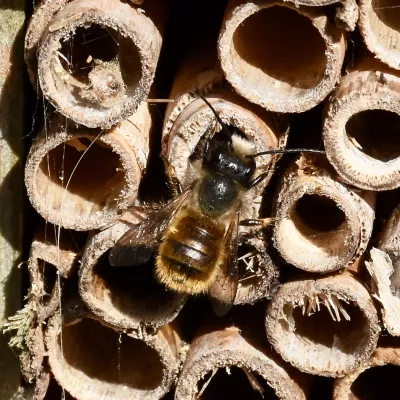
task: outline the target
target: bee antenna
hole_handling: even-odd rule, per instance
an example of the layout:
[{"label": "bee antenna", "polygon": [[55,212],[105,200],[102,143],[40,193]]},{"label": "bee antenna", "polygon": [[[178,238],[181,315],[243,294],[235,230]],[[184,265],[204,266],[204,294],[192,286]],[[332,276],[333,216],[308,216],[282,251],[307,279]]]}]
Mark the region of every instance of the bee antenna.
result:
[{"label": "bee antenna", "polygon": [[218,122],[221,126],[223,130],[223,131],[227,136],[227,138],[230,144],[232,145],[232,135],[227,126],[222,120],[214,108],[206,98],[204,97],[198,92],[197,94],[211,110],[216,118]]},{"label": "bee antenna", "polygon": [[253,158],[264,155],[282,154],[291,153],[306,153],[321,154],[325,154],[325,150],[309,149],[298,148],[296,149],[274,149],[244,156],[247,158]]}]

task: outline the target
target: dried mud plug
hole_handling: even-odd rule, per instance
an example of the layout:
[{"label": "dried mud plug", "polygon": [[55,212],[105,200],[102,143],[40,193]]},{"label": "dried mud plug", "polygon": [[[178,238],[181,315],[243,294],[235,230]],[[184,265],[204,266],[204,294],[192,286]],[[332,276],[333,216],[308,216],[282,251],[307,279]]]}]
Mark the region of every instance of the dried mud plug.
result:
[{"label": "dried mud plug", "polygon": [[348,274],[343,274],[316,280],[295,281],[284,284],[274,296],[267,308],[266,321],[266,330],[269,341],[282,358],[303,372],[324,376],[337,377],[343,376],[360,365],[371,356],[377,345],[380,330],[377,313],[370,296],[366,289],[357,281]]},{"label": "dried mud plug", "polygon": [[171,291],[167,291],[164,285],[158,283],[154,276],[154,265],[150,263],[138,266],[124,267],[111,267],[108,259],[109,251],[123,234],[140,221],[140,217],[127,213],[130,222],[123,222],[125,217],[113,226],[93,236],[87,243],[82,262],[80,273],[79,288],[82,299],[90,310],[98,317],[110,324],[122,329],[126,329],[155,331],[175,318],[186,302],[186,296]]},{"label": "dried mud plug", "polygon": [[117,220],[135,201],[142,175],[146,167],[149,148],[149,131],[152,123],[147,104],[143,103],[134,115],[107,131],[75,126],[72,122],[58,116],[50,122],[49,127],[44,127],[29,152],[25,169],[25,182],[31,203],[43,218],[56,225],[71,229],[80,230],[98,229],[109,225]]},{"label": "dried mud plug", "polygon": [[311,156],[300,158],[283,174],[274,205],[276,216],[273,233],[273,239],[274,245],[286,262],[308,272],[326,273],[351,266],[358,260],[365,250],[369,241],[372,231],[375,213],[375,194],[370,192],[357,191],[337,180],[335,172],[327,163],[326,158]]},{"label": "dried mud plug", "polygon": [[46,343],[51,371],[59,384],[77,400],[87,400],[102,399],[106,400],[151,399],[160,399],[169,391],[179,370],[182,342],[173,327],[165,326],[157,334],[140,338],[117,331],[89,315],[80,319],[64,321],[62,328],[58,314],[50,318],[46,334]]},{"label": "dried mud plug", "polygon": [[243,334],[239,328],[234,326],[215,329],[198,335],[191,345],[176,387],[175,399],[180,400],[221,398],[221,392],[227,398],[254,399],[267,398],[291,400],[305,400],[307,392],[307,379],[288,365],[279,360],[268,351],[266,347],[255,344],[260,341],[254,337],[254,330]]},{"label": "dried mud plug", "polygon": [[324,143],[327,157],[344,182],[363,189],[378,191],[395,189],[400,186],[400,138],[398,134],[400,123],[400,78],[394,71],[379,63],[368,61],[362,64],[355,70],[342,78],[340,83],[330,99],[325,118],[323,131]]},{"label": "dried mud plug", "polygon": [[218,50],[222,68],[227,79],[237,92],[250,101],[260,105],[268,110],[278,112],[303,112],[319,104],[331,91],[339,78],[345,52],[345,34],[332,23],[319,7],[301,8],[287,2],[272,1],[244,2],[231,1],[228,6],[218,42]]},{"label": "dried mud plug", "polygon": [[398,391],[398,387],[397,383],[400,375],[400,349],[398,345],[395,347],[378,347],[370,358],[363,363],[355,370],[344,377],[336,380],[333,392],[333,400],[351,400],[355,399],[359,400],[368,399],[387,399],[396,398]]},{"label": "dried mud plug", "polygon": [[153,22],[146,15],[130,5],[117,0],[75,0],[68,2],[64,0],[60,2],[45,2],[34,16],[27,33],[25,54],[32,81],[37,80],[34,73],[36,62],[34,51],[38,51],[37,67],[40,87],[44,95],[55,107],[59,112],[77,123],[93,128],[98,127],[107,128],[125,119],[135,112],[139,104],[147,98],[155,73],[161,46],[161,36]]},{"label": "dried mud plug", "polygon": [[396,0],[360,0],[359,5],[360,11],[359,28],[367,48],[380,60],[396,70],[400,70],[400,9]]}]

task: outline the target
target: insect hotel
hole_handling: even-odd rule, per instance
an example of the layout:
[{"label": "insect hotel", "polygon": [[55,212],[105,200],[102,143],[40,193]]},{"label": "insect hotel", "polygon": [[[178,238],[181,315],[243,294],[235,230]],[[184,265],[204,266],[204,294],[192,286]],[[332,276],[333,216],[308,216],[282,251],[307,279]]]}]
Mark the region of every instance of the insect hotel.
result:
[{"label": "insect hotel", "polygon": [[400,352],[400,1],[396,0],[202,0],[44,0],[40,1],[4,0],[0,8],[0,206],[3,214],[0,218],[0,399],[18,400],[169,400],[259,400],[386,400],[399,398]]}]

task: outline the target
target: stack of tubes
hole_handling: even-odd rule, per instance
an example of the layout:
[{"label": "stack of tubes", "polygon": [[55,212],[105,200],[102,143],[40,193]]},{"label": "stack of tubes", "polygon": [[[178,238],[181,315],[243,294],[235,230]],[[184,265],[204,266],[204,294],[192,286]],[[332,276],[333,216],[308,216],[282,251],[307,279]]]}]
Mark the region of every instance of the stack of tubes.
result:
[{"label": "stack of tubes", "polygon": [[[23,350],[19,352],[23,376],[31,387],[31,399],[72,398],[80,400],[160,399],[167,395],[178,400],[201,399],[387,399],[400,374],[400,242],[400,10],[392,0],[351,0],[253,1],[233,0],[218,2],[163,0],[126,1],[116,0],[43,0],[34,12],[26,32],[25,55],[30,81],[45,104],[46,118],[31,147],[25,166],[25,182],[29,199],[41,219],[32,244],[28,266],[31,284],[25,309]],[[266,224],[239,226],[238,251],[238,286],[232,309],[224,318],[215,315],[206,296],[176,292],[156,278],[154,259],[136,267],[111,267],[108,254],[124,233],[141,223],[160,194],[175,198],[165,187],[192,184],[191,162],[210,127],[221,130],[214,113],[201,97],[206,98],[225,125],[236,129],[256,152],[294,147],[324,149],[322,154],[264,155],[257,158],[255,175],[264,174],[265,179],[247,193],[239,221],[261,218]]]}]

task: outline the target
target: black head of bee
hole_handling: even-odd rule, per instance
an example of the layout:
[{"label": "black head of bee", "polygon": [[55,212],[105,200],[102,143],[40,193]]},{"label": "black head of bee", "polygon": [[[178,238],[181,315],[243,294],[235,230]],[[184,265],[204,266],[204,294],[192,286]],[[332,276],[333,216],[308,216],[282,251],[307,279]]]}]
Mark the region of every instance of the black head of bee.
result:
[{"label": "black head of bee", "polygon": [[240,138],[239,132],[236,132],[236,129],[231,130],[221,119],[217,112],[205,98],[200,96],[202,99],[212,111],[223,130],[218,132],[206,141],[203,157],[203,168],[211,172],[221,175],[230,179],[243,186],[247,187],[256,169],[256,164],[254,158],[248,156],[234,147],[234,137]]},{"label": "black head of bee", "polygon": [[221,131],[214,135],[206,144],[203,157],[203,168],[227,177],[244,186],[247,186],[255,172],[256,168],[256,164],[254,158],[245,158],[245,154],[241,154],[232,144],[232,135],[228,138]]}]

